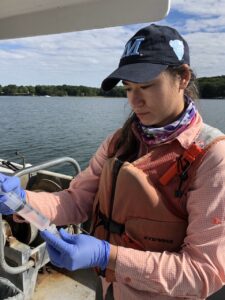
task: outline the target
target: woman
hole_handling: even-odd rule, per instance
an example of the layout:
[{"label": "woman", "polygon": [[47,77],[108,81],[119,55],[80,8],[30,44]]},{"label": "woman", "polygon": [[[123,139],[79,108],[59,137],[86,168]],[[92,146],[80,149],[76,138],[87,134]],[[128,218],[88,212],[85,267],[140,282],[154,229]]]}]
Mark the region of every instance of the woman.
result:
[{"label": "woman", "polygon": [[[21,189],[17,178],[11,178],[1,175],[0,180],[2,189],[7,192],[13,189],[20,195],[22,199],[43,213],[57,225],[72,223],[81,223],[91,217],[92,222],[91,231],[92,235],[71,235],[60,229],[61,239],[46,231],[41,234],[46,241],[51,261],[57,266],[73,270],[81,268],[97,267],[103,285],[98,287],[97,299],[203,299],[223,286],[225,279],[224,265],[225,257],[225,214],[224,210],[225,188],[225,141],[222,133],[204,124],[193,102],[197,91],[194,81],[194,75],[190,68],[188,44],[174,28],[153,24],[138,31],[127,43],[118,68],[102,82],[103,90],[109,90],[122,80],[132,112],[124,126],[105,140],[91,160],[88,168],[78,175],[71,183],[69,189],[53,194],[32,192]],[[4,196],[1,196],[1,213],[13,213],[4,206]]]}]

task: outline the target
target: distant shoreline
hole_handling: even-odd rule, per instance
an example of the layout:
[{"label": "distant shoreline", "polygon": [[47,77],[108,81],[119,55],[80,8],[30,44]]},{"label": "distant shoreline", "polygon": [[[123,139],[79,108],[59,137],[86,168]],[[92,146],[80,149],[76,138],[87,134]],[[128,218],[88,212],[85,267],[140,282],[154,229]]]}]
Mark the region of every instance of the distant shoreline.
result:
[{"label": "distant shoreline", "polygon": [[[10,84],[6,86],[0,86],[0,96],[46,96],[44,97],[59,96],[64,97],[68,96],[79,97],[107,97],[122,98],[126,97],[126,92],[123,86],[117,86],[110,91],[106,92],[99,88],[85,86],[79,85],[80,86],[66,85],[39,85],[33,86],[29,85],[25,86],[18,86],[14,84]],[[199,90],[201,99],[217,99],[225,100],[225,75],[222,76],[210,77],[203,77],[197,79],[197,83]]]},{"label": "distant shoreline", "polygon": [[[124,96],[125,97],[121,96],[120,97],[118,96],[78,96],[80,95],[75,96],[71,96],[67,95],[63,96],[58,96],[52,95],[54,96],[42,95],[32,95],[28,94],[24,95],[22,94],[18,95],[2,95],[1,93],[0,97],[22,97],[20,96],[27,97],[33,97],[52,98],[56,97],[63,98],[82,98],[100,98],[104,99],[111,98],[119,98],[123,99],[124,97],[125,99],[128,97]],[[217,97],[219,98],[208,98],[210,97],[204,98],[201,97],[196,100],[221,100],[221,101],[225,100],[225,96],[224,98]]]}]

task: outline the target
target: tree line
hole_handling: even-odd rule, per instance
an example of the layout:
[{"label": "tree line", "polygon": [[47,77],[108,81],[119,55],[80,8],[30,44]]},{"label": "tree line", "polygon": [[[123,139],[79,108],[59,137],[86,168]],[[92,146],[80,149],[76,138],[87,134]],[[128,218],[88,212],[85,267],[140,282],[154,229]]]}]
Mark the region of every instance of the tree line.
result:
[{"label": "tree line", "polygon": [[5,86],[0,86],[0,95],[9,96],[17,96],[21,95],[26,96],[79,96],[86,96],[90,97],[95,96],[95,97],[100,96],[107,97],[125,97],[126,95],[123,86],[115,87],[111,92],[104,92],[103,89],[84,86],[60,85],[48,85],[26,86],[19,86],[12,84]]},{"label": "tree line", "polygon": [[[81,86],[65,85],[47,85],[25,86],[19,86],[12,84],[5,86],[0,86],[0,95],[11,96],[21,95],[34,96],[86,96],[90,97],[94,96],[96,97],[100,96],[107,97],[126,97],[126,92],[122,86],[118,86],[108,92],[105,92],[100,88],[89,87],[80,85]],[[225,75],[221,76],[211,77],[206,77],[198,78],[197,81],[200,93],[200,98],[225,98]]]},{"label": "tree line", "polygon": [[225,75],[221,76],[211,77],[203,77],[198,79],[198,84],[201,98],[225,98]]}]

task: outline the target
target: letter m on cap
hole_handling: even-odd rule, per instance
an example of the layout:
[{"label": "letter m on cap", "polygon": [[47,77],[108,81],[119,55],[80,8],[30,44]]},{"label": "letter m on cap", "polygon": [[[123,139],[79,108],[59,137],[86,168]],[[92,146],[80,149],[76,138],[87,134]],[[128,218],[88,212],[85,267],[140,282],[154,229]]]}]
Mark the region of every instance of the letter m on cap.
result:
[{"label": "letter m on cap", "polygon": [[122,58],[125,57],[136,55],[137,55],[141,54],[139,53],[139,49],[141,45],[141,43],[145,40],[144,36],[143,38],[137,38],[134,40],[129,41],[126,45],[125,48],[124,52],[122,56]]}]

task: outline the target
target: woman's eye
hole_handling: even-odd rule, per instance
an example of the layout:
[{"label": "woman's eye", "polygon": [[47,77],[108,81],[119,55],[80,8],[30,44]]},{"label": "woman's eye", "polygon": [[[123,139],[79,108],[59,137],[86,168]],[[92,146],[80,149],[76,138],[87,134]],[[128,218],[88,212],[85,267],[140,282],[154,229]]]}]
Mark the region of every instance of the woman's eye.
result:
[{"label": "woman's eye", "polygon": [[125,90],[126,92],[130,92],[131,90],[131,88],[126,87]]},{"label": "woman's eye", "polygon": [[153,86],[153,84],[148,84],[150,85],[143,86],[140,88],[145,89],[146,89]]}]

